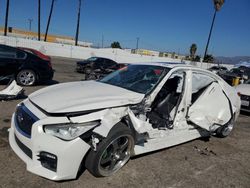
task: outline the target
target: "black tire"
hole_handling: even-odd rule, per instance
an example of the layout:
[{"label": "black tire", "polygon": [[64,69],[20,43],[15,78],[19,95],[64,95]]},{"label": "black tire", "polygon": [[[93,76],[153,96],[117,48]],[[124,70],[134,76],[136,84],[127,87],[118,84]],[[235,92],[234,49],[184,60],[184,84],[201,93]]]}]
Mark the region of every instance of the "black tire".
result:
[{"label": "black tire", "polygon": [[131,131],[127,126],[122,123],[117,123],[119,124],[115,125],[109,133],[107,137],[100,142],[97,147],[96,151],[92,150],[91,149],[87,156],[85,162],[85,166],[91,174],[95,176],[96,177],[101,177],[110,176],[112,175],[124,166],[129,160],[134,148],[134,142],[133,135]]},{"label": "black tire", "polygon": [[234,120],[231,120],[230,122],[223,126],[222,126],[216,130],[216,136],[221,138],[225,138],[225,137],[229,136],[232,131],[234,127]]},{"label": "black tire", "polygon": [[16,80],[19,85],[28,86],[34,85],[37,81],[37,77],[36,73],[32,70],[28,69],[22,69],[24,70],[20,70],[16,76]]}]

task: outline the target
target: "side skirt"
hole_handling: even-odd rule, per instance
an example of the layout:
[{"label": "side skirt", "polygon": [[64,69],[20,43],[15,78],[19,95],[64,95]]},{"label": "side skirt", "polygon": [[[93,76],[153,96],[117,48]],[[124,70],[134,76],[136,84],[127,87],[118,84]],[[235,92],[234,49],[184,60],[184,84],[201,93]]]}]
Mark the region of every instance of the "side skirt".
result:
[{"label": "side skirt", "polygon": [[164,136],[160,138],[150,139],[147,140],[147,142],[139,145],[135,145],[134,152],[135,155],[138,155],[166,148],[180,144],[199,138],[204,136],[208,136],[209,134],[207,131],[198,129],[190,128],[192,129],[174,130],[169,130],[169,132]]}]

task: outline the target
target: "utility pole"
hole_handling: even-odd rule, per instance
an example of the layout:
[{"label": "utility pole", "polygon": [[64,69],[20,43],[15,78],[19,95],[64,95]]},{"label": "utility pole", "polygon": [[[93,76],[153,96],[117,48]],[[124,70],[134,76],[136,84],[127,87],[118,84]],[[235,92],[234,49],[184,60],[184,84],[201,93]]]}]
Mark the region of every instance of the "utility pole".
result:
[{"label": "utility pole", "polygon": [[102,35],[102,49],[104,46],[104,35]]},{"label": "utility pole", "polygon": [[207,42],[204,55],[203,60],[204,62],[206,55],[207,57],[207,52],[210,40],[211,36],[211,35],[213,28],[214,23],[217,11],[216,9],[213,16],[213,18],[210,30]]},{"label": "utility pole", "polygon": [[32,21],[34,20],[30,18],[28,19],[29,23],[29,31],[31,31],[32,25]]},{"label": "utility pole", "polygon": [[79,30],[80,19],[81,5],[81,0],[79,0],[78,11],[77,26],[76,31],[75,42],[75,46],[79,45],[78,44]]},{"label": "utility pole", "polygon": [[141,38],[137,37],[136,40],[137,38],[136,45],[136,50],[138,50],[139,44],[139,39]]},{"label": "utility pole", "polygon": [[41,2],[42,1],[38,0],[38,41],[40,41],[40,16],[41,6]]},{"label": "utility pole", "polygon": [[46,43],[48,31],[49,27],[52,14],[54,5],[54,1],[56,0],[52,0],[50,12],[47,24],[45,36],[44,40]]},{"label": "utility pole", "polygon": [[4,35],[5,36],[7,36],[8,20],[9,8],[9,0],[7,0],[6,9],[5,22]]}]

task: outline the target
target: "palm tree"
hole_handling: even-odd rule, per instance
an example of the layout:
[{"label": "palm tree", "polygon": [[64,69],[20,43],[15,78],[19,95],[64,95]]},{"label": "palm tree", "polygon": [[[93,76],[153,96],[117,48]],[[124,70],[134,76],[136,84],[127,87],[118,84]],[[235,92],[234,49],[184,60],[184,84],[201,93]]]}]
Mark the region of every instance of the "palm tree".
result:
[{"label": "palm tree", "polygon": [[206,57],[209,44],[212,31],[216,15],[217,11],[219,11],[224,3],[226,1],[224,0],[213,0],[215,10],[214,13],[212,22],[209,34],[208,39],[206,46],[205,53],[204,52],[204,57],[203,59],[205,59],[205,57]]},{"label": "palm tree", "polygon": [[47,24],[45,36],[44,41],[48,40],[47,39],[47,36],[49,27],[52,14],[54,5],[54,1],[56,0],[52,0],[51,5],[50,12]]},{"label": "palm tree", "polygon": [[78,45],[78,41],[79,31],[80,17],[81,7],[81,0],[79,0],[78,11],[77,26],[76,30],[75,43],[76,47]]},{"label": "palm tree", "polygon": [[9,10],[9,0],[7,0],[6,9],[5,22],[4,35],[5,36],[7,36],[8,20]]},{"label": "palm tree", "polygon": [[40,42],[40,18],[41,4],[41,0],[38,0],[38,39]]},{"label": "palm tree", "polygon": [[193,43],[190,48],[190,56],[192,60],[194,59],[196,51],[197,51],[197,45],[194,43]]}]

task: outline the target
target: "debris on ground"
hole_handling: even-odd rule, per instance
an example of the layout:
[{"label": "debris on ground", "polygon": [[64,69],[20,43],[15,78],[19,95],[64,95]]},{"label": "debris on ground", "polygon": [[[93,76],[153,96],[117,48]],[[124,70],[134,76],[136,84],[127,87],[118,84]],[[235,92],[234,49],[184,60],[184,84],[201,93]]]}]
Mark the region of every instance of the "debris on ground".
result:
[{"label": "debris on ground", "polygon": [[199,153],[199,154],[209,156],[211,154],[216,156],[217,154],[212,150],[211,150],[207,147],[203,149],[200,149],[196,146],[192,147],[195,148],[193,149]]},{"label": "debris on ground", "polygon": [[6,87],[6,88],[0,91],[0,100],[9,100],[16,99],[20,96],[24,94],[24,89],[20,86],[18,86],[15,80],[11,81]]}]

